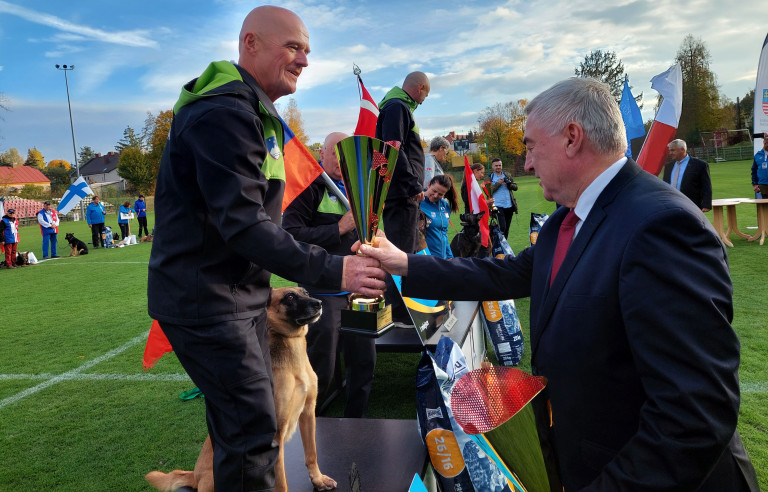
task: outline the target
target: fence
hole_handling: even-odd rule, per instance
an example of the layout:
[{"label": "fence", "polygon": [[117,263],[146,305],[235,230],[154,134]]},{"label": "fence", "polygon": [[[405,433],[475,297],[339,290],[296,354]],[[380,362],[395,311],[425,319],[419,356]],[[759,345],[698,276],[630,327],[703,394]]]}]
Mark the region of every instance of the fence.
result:
[{"label": "fence", "polygon": [[[43,207],[43,199],[37,200],[27,199],[17,196],[4,196],[4,210],[14,209],[20,226],[28,225],[37,223],[37,214]],[[108,221],[111,215],[116,219],[119,208],[127,200],[132,208],[137,197],[118,190],[110,190],[106,187],[99,196],[106,211]],[[67,215],[59,215],[60,222],[86,220],[81,214],[80,205],[76,205]],[[149,210],[154,210],[154,197],[146,197],[145,201]],[[82,206],[83,212],[91,202],[91,196],[82,199]],[[54,209],[58,208],[60,197],[48,199]]]},{"label": "fence", "polygon": [[750,146],[738,146],[713,148],[715,147],[697,147],[689,148],[689,153],[693,156],[711,162],[718,162],[742,160],[750,160],[754,158],[753,148]]}]

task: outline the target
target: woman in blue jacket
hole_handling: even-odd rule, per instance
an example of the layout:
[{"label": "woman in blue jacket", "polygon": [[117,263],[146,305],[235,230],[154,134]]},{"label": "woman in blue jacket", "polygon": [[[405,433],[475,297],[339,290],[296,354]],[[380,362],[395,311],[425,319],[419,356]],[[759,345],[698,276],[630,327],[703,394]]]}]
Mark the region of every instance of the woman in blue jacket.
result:
[{"label": "woman in blue jacket", "polygon": [[134,210],[130,208],[130,201],[125,201],[123,205],[119,208],[118,219],[118,224],[120,228],[121,232],[121,237],[124,238],[128,237],[130,233],[129,226],[129,218],[132,213],[134,213]]},{"label": "woman in blue jacket", "polygon": [[459,208],[456,189],[450,175],[444,174],[434,176],[429,182],[424,200],[420,203],[420,208],[427,216],[426,241],[431,255],[443,258],[453,258],[448,237],[448,230],[451,212],[458,212]]}]

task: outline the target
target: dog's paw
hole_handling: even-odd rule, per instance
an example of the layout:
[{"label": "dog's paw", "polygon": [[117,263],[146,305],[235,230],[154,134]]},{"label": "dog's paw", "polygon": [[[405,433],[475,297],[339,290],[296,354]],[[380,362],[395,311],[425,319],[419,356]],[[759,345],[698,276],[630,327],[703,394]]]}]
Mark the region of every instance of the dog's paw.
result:
[{"label": "dog's paw", "polygon": [[335,489],[337,486],[337,482],[331,478],[325,475],[321,474],[318,476],[310,477],[312,483],[315,489],[319,491],[323,491]]}]

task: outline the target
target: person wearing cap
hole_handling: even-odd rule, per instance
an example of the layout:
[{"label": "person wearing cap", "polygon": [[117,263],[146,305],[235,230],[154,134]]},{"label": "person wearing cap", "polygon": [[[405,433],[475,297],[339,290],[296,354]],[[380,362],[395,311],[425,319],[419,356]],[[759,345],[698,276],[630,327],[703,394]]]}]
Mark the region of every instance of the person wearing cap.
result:
[{"label": "person wearing cap", "polygon": [[16,268],[15,263],[17,252],[17,244],[19,240],[18,229],[18,221],[15,216],[15,209],[9,209],[0,221],[0,242],[2,244],[5,255],[5,259],[6,267],[10,269]]},{"label": "person wearing cap", "polygon": [[47,260],[49,251],[49,242],[50,248],[51,258],[58,258],[57,251],[57,238],[59,219],[56,211],[51,209],[51,204],[48,200],[43,203],[43,209],[37,213],[37,220],[40,226],[43,238],[42,242],[43,258]]},{"label": "person wearing cap", "polygon": [[[134,208],[138,221],[139,227],[137,237],[140,238],[144,235],[149,235],[147,225],[147,217],[146,213],[147,211],[146,204],[144,200],[144,195],[140,194],[134,204]],[[143,229],[144,233],[142,236],[142,230]]]}]

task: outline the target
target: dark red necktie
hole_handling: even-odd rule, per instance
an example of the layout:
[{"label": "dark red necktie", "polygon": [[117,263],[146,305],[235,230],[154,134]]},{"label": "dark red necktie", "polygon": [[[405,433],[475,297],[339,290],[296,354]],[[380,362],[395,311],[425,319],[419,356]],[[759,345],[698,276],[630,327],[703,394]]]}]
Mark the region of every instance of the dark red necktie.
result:
[{"label": "dark red necktie", "polygon": [[550,280],[550,286],[551,286],[557,274],[575,234],[575,229],[579,219],[572,208],[562,221],[559,231],[554,255]]}]

